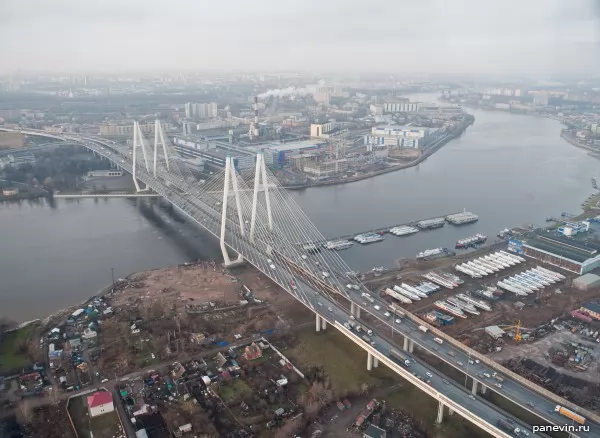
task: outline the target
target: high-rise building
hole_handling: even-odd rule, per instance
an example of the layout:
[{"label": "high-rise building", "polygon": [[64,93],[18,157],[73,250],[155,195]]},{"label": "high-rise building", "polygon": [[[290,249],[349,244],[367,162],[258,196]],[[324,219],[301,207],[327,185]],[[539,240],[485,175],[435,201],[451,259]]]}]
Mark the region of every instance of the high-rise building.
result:
[{"label": "high-rise building", "polygon": [[185,112],[186,118],[195,119],[199,119],[216,118],[218,113],[217,105],[215,102],[203,103],[195,103],[189,102],[185,104]]}]

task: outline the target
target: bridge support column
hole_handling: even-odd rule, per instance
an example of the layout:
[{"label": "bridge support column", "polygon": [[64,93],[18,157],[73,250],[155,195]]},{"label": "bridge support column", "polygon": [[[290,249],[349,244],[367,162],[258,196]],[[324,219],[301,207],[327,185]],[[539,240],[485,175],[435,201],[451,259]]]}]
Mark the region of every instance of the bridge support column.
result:
[{"label": "bridge support column", "polygon": [[321,317],[320,320],[321,318],[321,328],[322,330],[326,330],[327,326],[327,322],[325,318]]},{"label": "bridge support column", "polygon": [[373,356],[373,368],[377,368],[379,363],[378,359],[376,359],[378,358]]},{"label": "bridge support column", "polygon": [[370,371],[372,370],[373,366],[373,359],[374,359],[371,353],[368,353],[367,364],[367,370]]},{"label": "bridge support column", "polygon": [[473,395],[476,395],[477,393],[478,386],[478,382],[475,380],[473,380],[472,389],[472,391],[471,391]]},{"label": "bridge support column", "polygon": [[408,351],[409,353],[413,353],[414,347],[414,342],[411,340],[409,340],[408,345]]},{"label": "bridge support column", "polygon": [[317,314],[315,314],[316,320],[316,324],[315,326],[316,332],[319,332],[321,328],[321,317]]},{"label": "bridge support column", "polygon": [[441,424],[443,420],[444,408],[444,406],[442,402],[439,402],[438,409],[437,417],[436,419],[436,423]]},{"label": "bridge support column", "polygon": [[404,340],[403,349],[404,351],[408,351],[409,341],[408,337],[404,336]]},{"label": "bridge support column", "polygon": [[355,309],[356,307],[354,302],[351,302],[351,315],[355,316],[354,315],[355,313]]},{"label": "bridge support column", "polygon": [[454,413],[454,412],[449,406],[448,409],[448,413],[449,415],[453,415]]},{"label": "bridge support column", "polygon": [[481,393],[484,394],[486,393],[487,389],[487,388],[483,383],[481,386]]}]

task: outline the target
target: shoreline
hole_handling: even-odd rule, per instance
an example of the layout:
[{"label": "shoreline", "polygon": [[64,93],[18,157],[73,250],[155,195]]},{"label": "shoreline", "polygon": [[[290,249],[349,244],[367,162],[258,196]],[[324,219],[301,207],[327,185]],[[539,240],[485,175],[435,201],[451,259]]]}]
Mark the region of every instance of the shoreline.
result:
[{"label": "shoreline", "polygon": [[309,188],[325,186],[329,186],[352,183],[364,180],[385,174],[413,167],[417,166],[440,149],[451,141],[463,135],[467,128],[473,124],[475,120],[473,116],[463,125],[459,131],[450,135],[435,146],[429,149],[418,158],[417,159],[405,164],[396,165],[363,175],[351,177],[341,180],[327,181],[298,186],[284,186],[285,189],[290,190],[303,190]]}]

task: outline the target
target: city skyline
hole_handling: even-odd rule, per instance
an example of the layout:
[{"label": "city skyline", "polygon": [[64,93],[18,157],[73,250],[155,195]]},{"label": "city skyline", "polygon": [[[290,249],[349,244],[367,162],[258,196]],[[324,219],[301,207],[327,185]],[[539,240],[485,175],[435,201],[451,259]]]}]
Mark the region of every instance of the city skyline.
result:
[{"label": "city skyline", "polygon": [[451,5],[437,0],[429,0],[410,5],[379,2],[288,2],[285,8],[271,0],[251,4],[236,0],[226,3],[198,3],[185,0],[176,0],[171,2],[131,0],[125,3],[112,0],[82,4],[73,0],[59,0],[49,3],[38,0],[5,0],[0,7],[0,49],[4,55],[0,70],[7,72],[20,70],[85,71],[123,71],[172,70],[183,71],[312,69],[357,72],[371,71],[418,72],[445,72],[451,74],[575,74],[590,74],[600,69],[600,8],[591,0],[580,0],[569,2],[533,0],[528,2],[506,1],[476,2],[472,0],[454,1]]}]

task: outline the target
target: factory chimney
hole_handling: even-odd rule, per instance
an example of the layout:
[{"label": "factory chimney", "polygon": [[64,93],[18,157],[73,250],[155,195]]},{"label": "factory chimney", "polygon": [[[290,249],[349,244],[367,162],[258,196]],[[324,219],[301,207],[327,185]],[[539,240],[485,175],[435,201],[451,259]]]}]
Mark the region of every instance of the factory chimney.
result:
[{"label": "factory chimney", "polygon": [[254,122],[257,129],[258,129],[258,96],[254,96],[254,106],[255,118]]}]

